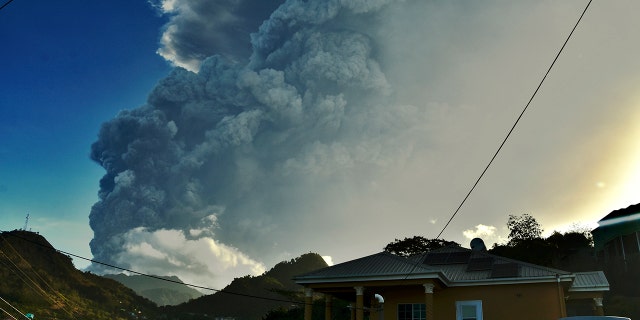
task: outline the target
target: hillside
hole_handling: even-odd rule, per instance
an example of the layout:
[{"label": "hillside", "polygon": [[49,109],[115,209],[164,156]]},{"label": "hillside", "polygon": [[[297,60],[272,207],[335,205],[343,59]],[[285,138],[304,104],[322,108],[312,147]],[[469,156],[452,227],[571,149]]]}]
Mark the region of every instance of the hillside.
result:
[{"label": "hillside", "polygon": [[[11,316],[0,310],[4,317],[24,318],[12,306],[24,314],[31,313],[38,319],[160,319],[178,319],[211,318],[218,316],[234,317],[238,319],[261,319],[268,311],[278,308],[288,309],[292,306],[292,301],[299,301],[301,287],[293,282],[293,276],[328,266],[318,254],[309,253],[292,260],[281,262],[262,275],[237,278],[220,292],[200,297],[179,305],[159,307],[150,300],[140,296],[132,289],[113,279],[75,269],[70,257],[56,251],[46,239],[37,233],[19,230],[0,233],[0,297],[8,302],[0,301],[0,307],[9,312]],[[191,289],[177,283],[155,284],[140,276],[111,275],[111,277],[126,279],[128,285],[161,299],[174,298],[177,291],[192,295]],[[173,281],[181,281],[175,277],[165,277]]]},{"label": "hillside", "polygon": [[[2,308],[17,318],[23,318],[12,306],[24,313],[33,313],[37,319],[119,319],[154,318],[158,310],[154,303],[137,295],[134,291],[113,280],[75,269],[70,257],[57,252],[45,238],[36,233],[19,230],[0,233],[0,296],[8,303],[2,302]],[[3,311],[3,317],[7,316]]]},{"label": "hillside", "polygon": [[247,276],[235,279],[229,285],[219,292],[199,298],[178,306],[162,308],[164,313],[170,315],[172,319],[211,318],[232,317],[236,319],[261,319],[268,311],[278,308],[290,308],[293,301],[298,301],[302,287],[294,283],[292,278],[297,275],[328,266],[319,254],[309,253],[292,260],[279,263],[266,273],[257,277]]},{"label": "hillside", "polygon": [[167,281],[140,275],[110,274],[103,276],[115,280],[132,289],[139,295],[148,299],[160,306],[171,305],[177,305],[199,297],[204,294],[188,286],[179,284],[183,282],[176,276],[172,276],[158,277],[168,280]]}]

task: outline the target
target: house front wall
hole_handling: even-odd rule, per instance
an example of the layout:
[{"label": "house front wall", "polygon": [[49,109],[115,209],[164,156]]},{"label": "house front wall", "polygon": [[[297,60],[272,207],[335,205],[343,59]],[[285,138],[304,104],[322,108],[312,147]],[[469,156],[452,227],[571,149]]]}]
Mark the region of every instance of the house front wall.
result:
[{"label": "house front wall", "polygon": [[[456,302],[467,301],[481,301],[483,319],[557,320],[562,317],[566,316],[565,295],[563,287],[554,282],[546,283],[490,285],[480,286],[446,287],[436,285],[431,291],[423,285],[383,286],[364,286],[365,296],[380,294],[384,299],[384,306],[382,310],[384,320],[397,320],[399,304],[420,304],[433,305],[432,309],[427,311],[427,320],[456,320]],[[364,307],[369,307],[370,303],[366,301]],[[377,316],[372,320],[379,320],[381,317]],[[433,298],[432,303],[427,301]]]},{"label": "house front wall", "polygon": [[483,319],[557,320],[565,315],[564,292],[562,287],[559,288],[557,283],[540,283],[538,284],[512,284],[485,286],[457,287],[448,288],[435,292],[434,300],[436,319],[456,319],[456,301],[481,301]]}]

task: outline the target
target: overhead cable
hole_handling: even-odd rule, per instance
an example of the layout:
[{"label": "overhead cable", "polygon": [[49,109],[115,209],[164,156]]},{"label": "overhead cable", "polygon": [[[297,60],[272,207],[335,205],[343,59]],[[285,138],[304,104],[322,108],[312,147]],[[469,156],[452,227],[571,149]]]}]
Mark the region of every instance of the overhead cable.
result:
[{"label": "overhead cable", "polygon": [[250,298],[273,301],[280,302],[285,302],[300,305],[306,304],[303,302],[291,300],[266,297],[234,292],[221,289],[216,289],[204,286],[186,283],[149,274],[114,265],[88,258],[61,250],[43,244],[5,231],[0,231],[12,236],[33,244],[55,251],[68,256],[74,257],[112,268],[151,278],[174,283],[200,289],[228,294]]},{"label": "overhead cable", "polygon": [[14,0],[8,0],[8,1],[1,6],[0,5],[0,10],[2,10],[4,8]]},{"label": "overhead cable", "polygon": [[502,141],[495,153],[473,185],[449,219],[445,225],[435,238],[438,239],[444,232],[451,222],[453,220],[485,174],[502,149],[528,108],[555,64],[577,27],[587,11],[592,1],[593,0],[589,0],[582,13],[561,47],[541,80],[523,109],[508,132],[506,136]]},{"label": "overhead cable", "polygon": [[[13,309],[20,314],[26,318],[29,319],[26,315],[26,314],[22,312],[7,301],[4,298],[0,297],[0,301],[1,299],[2,301]],[[3,310],[5,313],[10,314],[7,311]],[[12,317],[13,319],[13,316]]]}]

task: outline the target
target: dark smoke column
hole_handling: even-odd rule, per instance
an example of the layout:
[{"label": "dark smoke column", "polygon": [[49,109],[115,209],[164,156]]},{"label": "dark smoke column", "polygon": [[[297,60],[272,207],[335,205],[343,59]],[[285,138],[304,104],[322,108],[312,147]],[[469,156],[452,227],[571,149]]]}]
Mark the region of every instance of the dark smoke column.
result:
[{"label": "dark smoke column", "polygon": [[[371,20],[392,1],[285,1],[251,37],[252,54],[247,65],[218,56],[212,56],[203,61],[197,74],[178,67],[157,85],[144,106],[119,113],[115,118],[103,124],[96,142],[92,145],[91,158],[107,170],[100,182],[99,200],[92,208],[89,222],[95,234],[90,246],[96,260],[119,264],[143,263],[135,254],[141,250],[177,269],[179,265],[166,248],[137,246],[140,234],[151,234],[165,230],[179,230],[186,240],[208,239],[228,245],[262,261],[294,246],[288,231],[316,227],[333,213],[323,210],[323,204],[342,201],[344,190],[361,190],[374,175],[393,167],[410,153],[411,145],[402,140],[410,129],[422,121],[423,115],[415,107],[395,107],[391,101],[391,88],[376,58],[375,28]],[[204,265],[218,263],[193,259]]]}]

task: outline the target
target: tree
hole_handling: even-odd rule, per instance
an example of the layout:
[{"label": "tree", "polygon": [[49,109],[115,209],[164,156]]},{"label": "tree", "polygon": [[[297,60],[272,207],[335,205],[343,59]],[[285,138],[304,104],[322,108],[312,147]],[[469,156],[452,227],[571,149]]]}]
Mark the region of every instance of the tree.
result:
[{"label": "tree", "polygon": [[513,246],[523,241],[538,239],[541,239],[543,230],[540,225],[535,218],[528,214],[524,214],[520,216],[510,215],[507,222],[508,229],[510,230],[509,236],[509,241],[508,245]]},{"label": "tree", "polygon": [[421,236],[414,236],[411,238],[405,238],[402,240],[396,239],[384,247],[384,250],[393,254],[406,257],[427,252],[432,250],[451,245],[461,246],[457,242],[440,239],[428,239]]},{"label": "tree", "polygon": [[525,214],[521,216],[510,215],[507,224],[510,231],[508,244],[502,245],[494,245],[490,252],[497,255],[549,267],[575,272],[592,270],[596,269],[596,262],[594,258],[591,233],[583,228],[563,233],[556,231],[547,238],[541,238],[542,230],[539,223],[531,215]]}]

